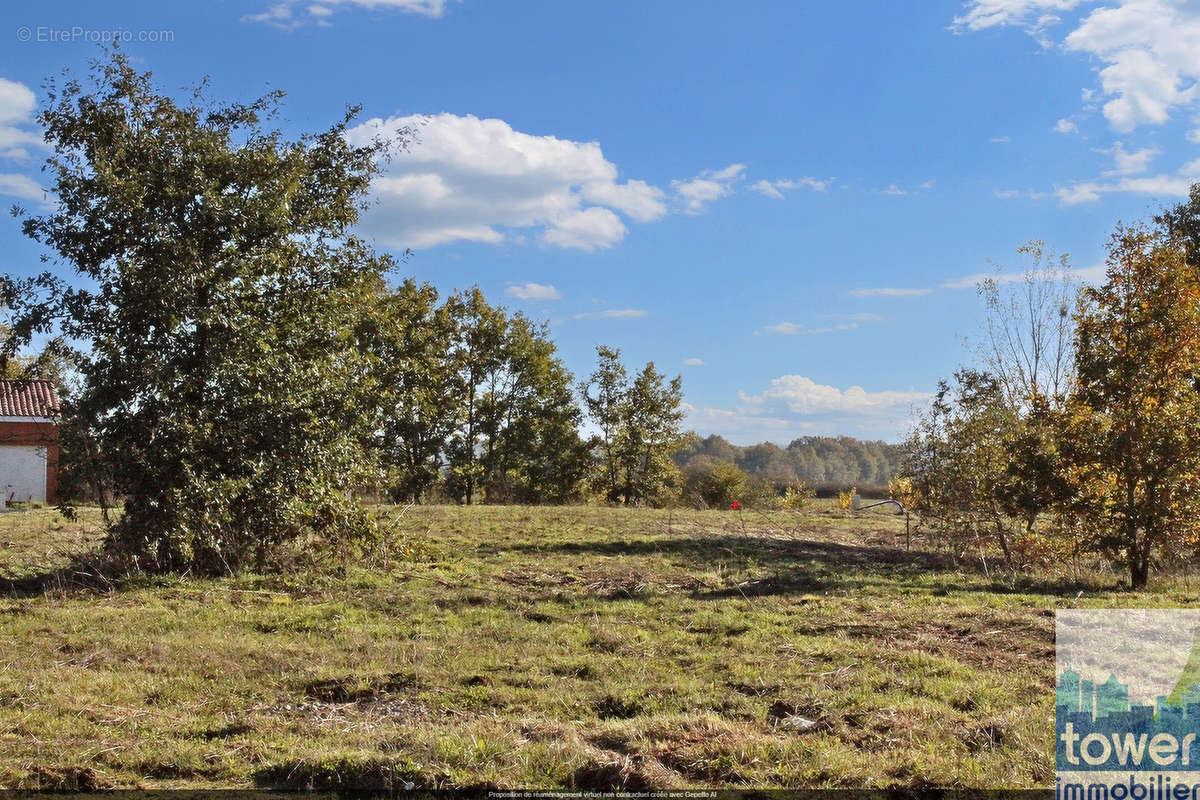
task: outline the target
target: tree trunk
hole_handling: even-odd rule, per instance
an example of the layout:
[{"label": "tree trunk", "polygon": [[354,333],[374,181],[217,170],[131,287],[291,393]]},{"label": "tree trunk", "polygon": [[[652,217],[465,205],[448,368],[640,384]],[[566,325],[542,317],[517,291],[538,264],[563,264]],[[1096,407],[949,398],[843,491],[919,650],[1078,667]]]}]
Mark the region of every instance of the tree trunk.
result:
[{"label": "tree trunk", "polygon": [[1129,559],[1131,588],[1135,590],[1140,590],[1145,588],[1148,582],[1149,559],[1143,556],[1135,556],[1131,555]]}]

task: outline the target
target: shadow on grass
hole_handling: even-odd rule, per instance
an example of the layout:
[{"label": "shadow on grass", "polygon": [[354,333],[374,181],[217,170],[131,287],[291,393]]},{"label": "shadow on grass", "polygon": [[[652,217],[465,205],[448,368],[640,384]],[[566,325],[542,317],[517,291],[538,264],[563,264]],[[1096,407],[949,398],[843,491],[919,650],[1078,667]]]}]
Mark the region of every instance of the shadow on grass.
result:
[{"label": "shadow on grass", "polygon": [[616,556],[660,556],[689,571],[756,566],[763,577],[716,589],[697,589],[692,595],[700,600],[771,596],[880,585],[908,585],[942,595],[957,592],[1070,596],[1082,591],[1120,591],[1121,586],[1038,576],[997,570],[994,564],[987,569],[978,561],[957,561],[944,553],[888,547],[722,534],[695,536],[663,536],[632,540],[603,540],[507,545],[503,551],[510,553]]},{"label": "shadow on grass", "polygon": [[[154,581],[154,577],[137,571],[129,564],[115,558],[103,551],[92,551],[73,555],[67,564],[56,568],[12,576],[0,576],[0,596],[26,598],[52,593],[68,594],[87,593],[106,593],[119,589],[145,585]],[[158,580],[166,580],[166,576],[160,576]]]}]

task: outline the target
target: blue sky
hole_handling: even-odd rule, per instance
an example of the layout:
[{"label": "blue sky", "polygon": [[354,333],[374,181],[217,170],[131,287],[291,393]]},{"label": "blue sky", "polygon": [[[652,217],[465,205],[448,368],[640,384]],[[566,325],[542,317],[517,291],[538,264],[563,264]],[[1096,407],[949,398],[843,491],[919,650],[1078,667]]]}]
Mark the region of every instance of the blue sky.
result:
[{"label": "blue sky", "polygon": [[[196,4],[149,2],[6,4],[0,19],[0,201],[39,206],[45,150],[32,119],[43,79],[68,67],[79,74],[99,51],[94,41],[111,35],[168,90],[183,92],[206,74],[222,99],[249,99],[272,87],[287,90],[285,128],[292,133],[329,126],[349,103],[363,104],[361,135],[417,123],[421,140],[396,158],[373,190],[375,202],[361,229],[384,250],[414,249],[405,270],[445,291],[478,283],[492,299],[549,322],[562,355],[577,375],[589,372],[596,343],[620,347],[631,365],[652,360],[668,374],[683,373],[690,427],[741,443],[838,433],[898,440],[936,382],[969,356],[961,338],[977,334],[981,308],[970,277],[993,269],[1020,270],[1019,245],[1040,238],[1092,277],[1114,223],[1144,218],[1184,195],[1192,175],[1200,176],[1200,5],[1172,0],[980,0],[945,2],[770,3],[469,0],[261,1]],[[6,216],[0,223],[0,270],[23,274],[38,269],[38,251]]]}]

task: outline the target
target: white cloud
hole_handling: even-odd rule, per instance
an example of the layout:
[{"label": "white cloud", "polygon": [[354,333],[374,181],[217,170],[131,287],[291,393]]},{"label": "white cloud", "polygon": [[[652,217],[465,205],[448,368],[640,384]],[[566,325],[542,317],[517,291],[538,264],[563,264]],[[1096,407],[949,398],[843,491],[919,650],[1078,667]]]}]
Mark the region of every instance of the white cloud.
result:
[{"label": "white cloud", "polygon": [[33,91],[21,83],[0,78],[0,158],[26,158],[29,154],[28,148],[42,148],[46,146],[43,138],[40,133],[32,129],[36,98]]},{"label": "white cloud", "polygon": [[511,285],[507,287],[506,294],[517,299],[546,301],[559,300],[562,296],[558,289],[552,285],[547,285],[530,282],[519,285]]},{"label": "white cloud", "polygon": [[783,179],[774,181],[760,180],[748,187],[751,190],[774,199],[783,199],[785,190],[805,188],[824,193],[835,179],[831,178],[822,180],[807,176],[799,179]]},{"label": "white cloud", "polygon": [[582,196],[587,201],[613,208],[640,222],[654,221],[662,217],[667,210],[663,202],[664,194],[662,190],[639,180],[630,180],[623,184],[619,184],[612,180],[602,179],[585,184],[582,188]]},{"label": "white cloud", "polygon": [[907,427],[913,406],[926,404],[932,395],[914,390],[902,391],[868,391],[858,385],[844,389],[818,383],[804,375],[785,375],[772,380],[768,388],[757,394],[738,392],[738,404],[734,408],[702,407],[684,404],[688,426],[698,431],[719,433],[732,441],[748,443],[770,440],[784,443],[802,434],[843,434],[897,441]]},{"label": "white cloud", "polygon": [[[946,289],[975,289],[987,278],[1000,285],[1021,283],[1027,279],[1030,274],[1027,270],[1023,272],[979,272],[946,281],[939,286]],[[1094,283],[1105,278],[1106,267],[1103,263],[1083,268],[1071,269],[1069,275],[1071,280],[1082,282]]]},{"label": "white cloud", "polygon": [[856,385],[843,390],[833,386],[820,384],[805,376],[797,375],[785,375],[772,380],[770,387],[758,395],[750,395],[739,391],[739,399],[747,406],[753,408],[777,407],[781,404],[794,413],[811,414],[834,412],[867,415],[893,415],[899,410],[906,412],[912,404],[926,401],[931,396],[927,393],[912,391],[889,391],[869,392]]},{"label": "white cloud", "polygon": [[814,424],[799,420],[771,417],[734,410],[708,406],[696,406],[684,401],[681,406],[685,414],[685,428],[705,434],[717,433],[736,445],[748,445],[770,440],[785,445],[793,439],[804,434],[815,434],[819,432]]},{"label": "white cloud", "polygon": [[976,31],[996,26],[1011,25],[1020,26],[1033,33],[1043,30],[1058,20],[1054,13],[1069,10],[1080,4],[1081,0],[972,0],[966,4],[967,13],[954,19],[952,28],[958,31]]},{"label": "white cloud", "polygon": [[742,176],[745,169],[744,164],[736,163],[719,170],[707,170],[688,180],[673,180],[671,184],[684,213],[694,215],[704,212],[710,203],[731,193],[734,185]]},{"label": "white cloud", "polygon": [[928,288],[901,288],[885,287],[883,288],[862,288],[850,290],[851,295],[857,297],[871,297],[876,296],[897,297],[921,296],[930,294],[933,290]]},{"label": "white cloud", "polygon": [[802,325],[791,322],[782,322],[777,324],[764,327],[765,332],[786,335],[820,335],[830,333],[834,331],[836,327],[830,326],[818,328],[808,328]]},{"label": "white cloud", "polygon": [[1128,175],[1145,172],[1152,161],[1161,151],[1156,147],[1149,147],[1130,152],[1126,151],[1122,142],[1117,140],[1112,148],[1099,151],[1111,155],[1114,161],[1114,168],[1103,172],[1103,176]]},{"label": "white cloud", "polygon": [[1103,194],[1118,193],[1133,193],[1157,196],[1171,196],[1180,197],[1187,196],[1192,180],[1188,175],[1169,175],[1161,174],[1156,176],[1127,177],[1111,182],[1088,181],[1078,183],[1065,187],[1056,187],[1055,193],[1062,205],[1069,206],[1098,201]]},{"label": "white cloud", "polygon": [[418,129],[418,138],[406,152],[396,153],[372,188],[374,202],[364,215],[363,228],[385,245],[397,248],[426,248],[458,240],[497,243],[531,231],[549,245],[586,250],[609,247],[623,240],[627,228],[617,212],[642,223],[658,219],[666,213],[663,191],[640,180],[618,182],[618,167],[606,159],[599,144],[521,133],[502,120],[443,113],[429,117],[409,116],[369,120],[349,131],[350,141],[363,144],[377,135],[392,136],[411,128]]},{"label": "white cloud", "polygon": [[824,319],[833,321],[821,327],[811,328],[792,322],[782,322],[774,325],[764,326],[764,332],[785,335],[821,335],[841,331],[856,330],[862,322],[878,322],[885,319],[883,315],[871,312],[860,312],[848,314],[829,314],[823,315]]},{"label": "white cloud", "polygon": [[0,195],[38,202],[45,202],[48,197],[47,192],[38,184],[28,176],[17,174],[6,173],[0,175]]},{"label": "white cloud", "polygon": [[903,196],[908,194],[907,190],[903,189],[893,182],[892,184],[880,191],[884,194],[895,196]]},{"label": "white cloud", "polygon": [[594,206],[561,216],[541,237],[544,242],[562,247],[590,251],[611,246],[624,238],[626,228],[617,215],[609,209]]},{"label": "white cloud", "polygon": [[[1200,14],[1195,4],[1181,0],[1112,0],[1107,4],[1090,10],[1060,42],[1066,50],[1080,53],[1101,62],[1099,91],[1083,98],[1089,106],[1096,99],[1104,100],[1101,110],[1112,128],[1124,134],[1143,124],[1163,124],[1177,107],[1191,107],[1197,100],[1197,81],[1200,77],[1200,61],[1195,55],[1200,49]],[[1056,14],[1083,5],[1082,0],[972,0],[967,3],[967,13],[954,19],[954,29],[974,31],[1004,25],[1020,26],[1045,45],[1051,44],[1046,31],[1062,21]],[[1059,132],[1074,132],[1074,123],[1060,119]]]},{"label": "white cloud", "polygon": [[372,10],[391,10],[435,18],[439,18],[444,15],[447,5],[447,0],[323,0],[319,3],[307,5],[308,17],[295,12],[300,0],[283,0],[270,6],[262,12],[243,16],[241,21],[263,23],[285,30],[293,30],[309,22],[326,25],[335,8],[357,7]]},{"label": "white cloud", "polygon": [[1065,134],[1078,133],[1078,127],[1075,122],[1067,118],[1061,118],[1055,123],[1054,130],[1059,133]]},{"label": "white cloud", "polygon": [[1200,17],[1194,8],[1171,0],[1125,0],[1113,6],[1094,9],[1064,41],[1065,47],[1095,57],[1108,65],[1099,72],[1102,94],[1110,99],[1101,108],[1111,127],[1120,132],[1126,132],[1143,123],[1160,124],[1166,121],[1173,106],[1190,104],[1195,98],[1194,82],[1200,77],[1200,64],[1194,56],[1200,45]]},{"label": "white cloud", "polygon": [[1007,136],[998,136],[996,137],[992,137],[989,141],[992,143],[1011,143],[1011,137]]},{"label": "white cloud", "polygon": [[705,362],[703,359],[695,357],[691,357],[689,358],[685,358],[682,363],[688,366],[704,366]]},{"label": "white cloud", "polygon": [[1025,279],[1026,273],[1015,272],[1011,273],[980,272],[948,280],[940,284],[940,288],[953,289],[976,289],[985,279],[990,279],[999,284],[1017,283]]},{"label": "white cloud", "polygon": [[1079,281],[1092,284],[1102,283],[1106,279],[1107,273],[1107,266],[1103,263],[1072,270],[1072,274],[1073,278]]},{"label": "white cloud", "polygon": [[998,190],[994,192],[994,196],[1000,199],[1007,199],[1026,198],[1032,200],[1040,200],[1049,196],[1050,193],[1031,190],[1008,189],[1004,190]]},{"label": "white cloud", "polygon": [[649,312],[642,309],[624,308],[626,309],[613,309],[596,312],[586,312],[574,314],[572,318],[578,320],[589,319],[620,319],[641,318],[647,316]]}]

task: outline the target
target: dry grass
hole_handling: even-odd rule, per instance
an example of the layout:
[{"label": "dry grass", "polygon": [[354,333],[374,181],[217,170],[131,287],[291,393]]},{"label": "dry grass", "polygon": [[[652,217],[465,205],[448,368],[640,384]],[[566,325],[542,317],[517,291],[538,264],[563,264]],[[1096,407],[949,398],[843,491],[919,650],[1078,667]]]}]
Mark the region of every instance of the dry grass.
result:
[{"label": "dry grass", "polygon": [[[1154,595],[1134,595],[1042,578],[988,575],[931,553],[902,550],[903,522],[882,514],[857,517],[819,504],[802,512],[747,514],[590,508],[413,507],[398,521],[418,560],[396,560],[382,550],[367,562],[285,576],[247,576],[225,580],[136,579],[98,590],[35,577],[60,570],[95,541],[95,519],[69,524],[48,511],[0,516],[0,574],[11,581],[0,606],[0,787],[65,789],[265,786],[391,790],[408,786],[655,788],[700,786],[869,787],[1049,785],[1052,772],[1053,611],[1086,590],[1081,603],[1170,605],[1191,594],[1183,584]],[[780,723],[793,714],[817,723],[804,731]]]}]

